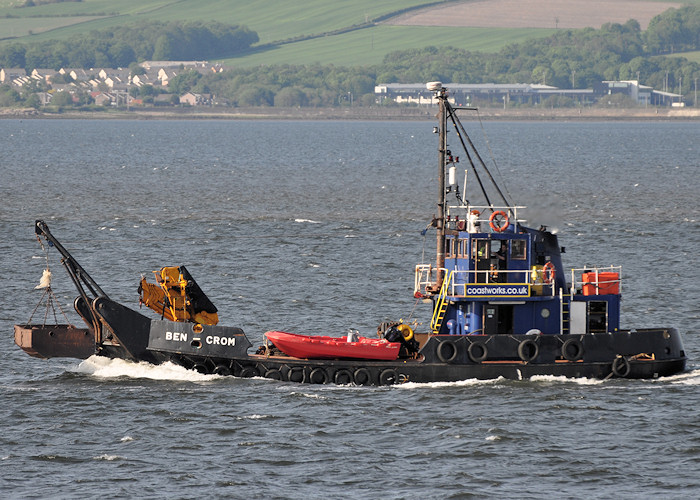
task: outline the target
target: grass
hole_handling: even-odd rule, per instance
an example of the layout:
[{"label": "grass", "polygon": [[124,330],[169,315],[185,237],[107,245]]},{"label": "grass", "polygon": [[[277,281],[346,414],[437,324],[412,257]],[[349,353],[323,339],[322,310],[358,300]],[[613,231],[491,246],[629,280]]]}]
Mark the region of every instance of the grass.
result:
[{"label": "grass", "polygon": [[401,49],[420,48],[432,45],[437,46],[452,46],[475,51],[495,52],[509,43],[517,42],[536,37],[542,37],[550,34],[555,30],[537,29],[496,29],[474,28],[413,27],[381,25],[375,27],[351,32],[340,35],[309,40],[280,46],[270,50],[256,52],[242,57],[224,60],[223,63],[235,67],[245,67],[283,63],[294,64],[330,63],[340,66],[371,65],[380,64],[388,53]]},{"label": "grass", "polygon": [[[51,32],[50,38],[65,38],[85,30],[96,29],[148,20],[153,21],[175,21],[179,20],[216,21],[232,24],[242,24],[257,32],[262,43],[286,39],[308,34],[330,31],[361,23],[379,16],[407,7],[425,4],[427,0],[385,0],[378,2],[371,0],[305,0],[301,2],[291,2],[280,0],[258,0],[254,2],[238,0],[118,0],[84,0],[80,2],[67,2],[20,9],[9,7],[10,1],[0,0],[0,17],[8,15],[25,17],[32,16],[63,16],[110,15],[111,17],[84,24],[77,28],[68,27]],[[47,36],[28,37],[26,41],[47,39]],[[0,31],[0,39],[9,35],[5,32]]]},{"label": "grass", "polygon": [[9,37],[22,37],[42,33],[64,27],[69,26],[74,27],[97,19],[96,17],[84,16],[80,17],[55,17],[33,18],[0,18],[0,37],[4,38]]}]

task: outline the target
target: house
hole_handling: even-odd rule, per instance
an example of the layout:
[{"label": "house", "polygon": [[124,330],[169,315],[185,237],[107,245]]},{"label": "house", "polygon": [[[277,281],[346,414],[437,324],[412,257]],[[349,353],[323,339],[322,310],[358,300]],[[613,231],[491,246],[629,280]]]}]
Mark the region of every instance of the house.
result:
[{"label": "house", "polygon": [[144,85],[155,85],[159,83],[158,81],[153,79],[148,73],[141,75],[134,75],[131,80],[132,84],[136,86],[136,87],[140,87]]},{"label": "house", "polygon": [[163,87],[167,87],[170,79],[174,78],[178,74],[179,70],[168,69],[164,68],[160,68],[157,73],[157,79]]},{"label": "house", "polygon": [[51,84],[51,78],[59,72],[52,69],[45,69],[35,68],[29,76],[33,79],[47,84]]},{"label": "house", "polygon": [[115,102],[115,97],[113,94],[102,92],[97,91],[90,94],[96,105],[101,106],[106,106],[110,105]]},{"label": "house", "polygon": [[57,72],[60,74],[69,76],[73,81],[78,82],[87,82],[91,79],[92,75],[91,70],[87,70],[78,68],[73,69],[69,68],[62,68]]},{"label": "house", "polygon": [[206,61],[145,61],[139,64],[142,67],[147,70],[158,69],[173,69],[184,68],[188,69],[205,68],[210,64]]},{"label": "house", "polygon": [[[556,87],[539,84],[499,84],[495,83],[465,84],[452,83],[446,85],[450,91],[450,101],[458,105],[467,105],[476,101],[483,101],[500,104],[517,103],[536,104],[540,102],[542,95],[546,95],[550,91],[559,91]],[[437,105],[433,92],[427,90],[425,84],[408,84],[390,83],[375,86],[375,94],[391,99],[398,103],[415,103],[421,105]]]},{"label": "house", "polygon": [[211,105],[212,102],[212,98],[211,94],[201,94],[189,92],[179,97],[181,104],[186,104],[191,106],[204,105]]},{"label": "house", "polygon": [[23,78],[27,76],[25,70],[22,68],[2,68],[0,71],[0,84],[11,84],[14,79]]}]

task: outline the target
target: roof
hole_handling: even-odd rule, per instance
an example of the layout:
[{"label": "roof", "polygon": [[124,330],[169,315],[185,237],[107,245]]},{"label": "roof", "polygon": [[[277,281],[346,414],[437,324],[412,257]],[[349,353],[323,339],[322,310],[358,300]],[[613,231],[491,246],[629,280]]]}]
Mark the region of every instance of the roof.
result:
[{"label": "roof", "polygon": [[[556,90],[557,87],[539,84],[526,84],[522,83],[512,84],[485,83],[475,84],[466,84],[453,83],[449,84],[444,84],[444,87],[453,92],[482,91],[522,92],[548,90]],[[429,92],[424,83],[400,84],[402,83],[385,83],[383,84],[378,84],[377,87],[384,87],[394,92],[411,92],[422,91]]]}]

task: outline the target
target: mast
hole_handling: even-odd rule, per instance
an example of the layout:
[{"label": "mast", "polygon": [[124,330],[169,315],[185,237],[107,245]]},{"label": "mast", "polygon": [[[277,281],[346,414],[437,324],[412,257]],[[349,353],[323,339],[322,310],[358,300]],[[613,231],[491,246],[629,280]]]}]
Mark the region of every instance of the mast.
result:
[{"label": "mast", "polygon": [[438,82],[432,82],[428,84],[428,89],[435,90],[439,105],[438,119],[439,123],[438,185],[438,216],[436,220],[437,228],[437,255],[436,259],[437,273],[437,286],[441,287],[443,279],[443,271],[445,264],[445,165],[447,145],[447,112],[445,104],[447,100],[447,90]]}]

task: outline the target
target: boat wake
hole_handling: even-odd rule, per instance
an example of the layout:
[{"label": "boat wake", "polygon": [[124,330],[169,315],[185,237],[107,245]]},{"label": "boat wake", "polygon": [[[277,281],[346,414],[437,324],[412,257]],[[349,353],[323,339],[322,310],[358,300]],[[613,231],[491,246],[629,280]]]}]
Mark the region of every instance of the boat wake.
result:
[{"label": "boat wake", "polygon": [[657,381],[662,382],[670,383],[676,385],[684,385],[695,386],[700,385],[700,369],[695,369],[690,371],[679,374],[666,377]]},{"label": "boat wake", "polygon": [[136,363],[119,359],[112,359],[101,356],[93,356],[81,362],[73,372],[104,379],[125,377],[132,378],[142,378],[154,380],[183,381],[196,382],[216,380],[222,378],[217,375],[205,375],[168,362],[160,365],[155,365],[145,362]]},{"label": "boat wake", "polygon": [[569,378],[562,376],[538,375],[525,380],[509,380],[502,377],[486,380],[474,379],[452,382],[440,382],[418,383],[410,382],[393,386],[393,388],[402,389],[437,388],[459,387],[482,386],[500,386],[505,384],[514,385],[525,383],[529,386],[533,383],[540,384],[570,384],[586,386],[591,385],[598,385],[606,382],[602,380],[586,378]]},{"label": "boat wake", "polygon": [[408,389],[441,388],[460,387],[483,386],[491,386],[500,385],[507,381],[504,377],[498,377],[500,378],[486,380],[476,379],[470,379],[452,382],[427,382],[425,383],[409,382],[390,387],[398,389]]}]

